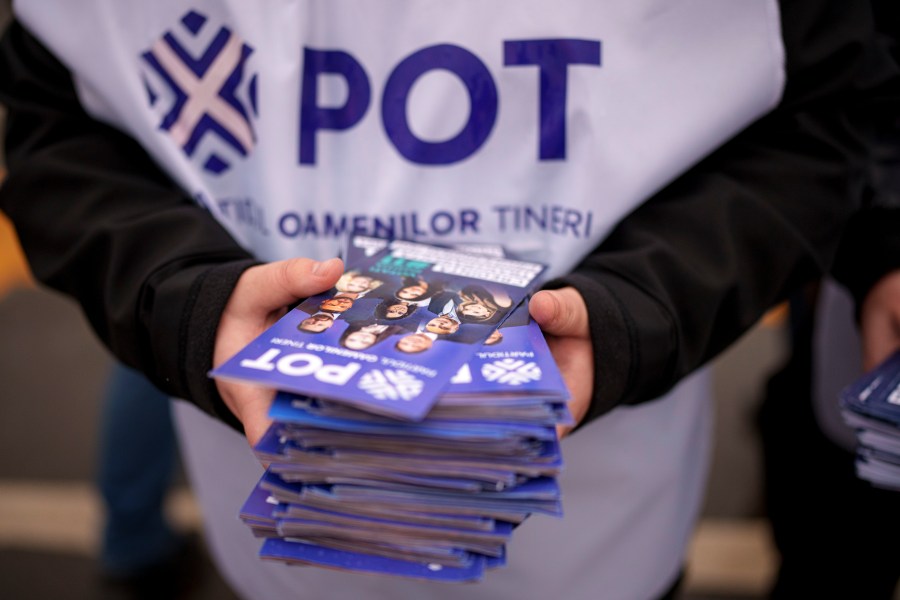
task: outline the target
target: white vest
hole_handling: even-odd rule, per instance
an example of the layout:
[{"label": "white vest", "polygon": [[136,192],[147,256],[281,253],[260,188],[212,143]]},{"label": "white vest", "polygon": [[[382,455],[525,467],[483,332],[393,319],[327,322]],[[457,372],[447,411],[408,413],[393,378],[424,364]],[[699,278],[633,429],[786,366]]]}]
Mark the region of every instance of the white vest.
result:
[{"label": "white vest", "polygon": [[[288,0],[236,1],[29,0],[15,4],[16,14],[70,68],[87,111],[133,135],[177,181],[244,245],[266,260],[306,255],[321,259],[336,254],[342,234],[353,230],[444,242],[501,243],[523,258],[550,263],[550,277],[568,272],[632,209],[778,102],[785,81],[778,9],[774,0],[555,0]],[[247,598],[434,598],[534,598],[552,594],[564,598],[648,598],[661,592],[676,574],[703,493],[709,418],[702,378],[695,378],[666,400],[614,411],[564,442],[567,470],[562,479],[565,519],[532,518],[516,531],[509,547],[510,564],[474,587],[435,586],[261,563],[253,556],[258,545],[235,516],[259,473],[241,437],[184,406],[178,410],[184,450],[224,575]]]}]

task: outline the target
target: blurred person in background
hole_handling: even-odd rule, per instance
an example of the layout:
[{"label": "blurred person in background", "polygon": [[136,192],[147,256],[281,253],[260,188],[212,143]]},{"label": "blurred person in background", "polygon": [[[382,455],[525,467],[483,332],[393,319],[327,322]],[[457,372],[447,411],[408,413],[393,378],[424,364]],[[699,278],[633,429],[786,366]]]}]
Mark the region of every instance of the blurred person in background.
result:
[{"label": "blurred person in background", "polygon": [[[842,389],[900,348],[900,85],[886,88],[876,111],[883,117],[876,122],[863,207],[848,223],[832,275],[793,294],[790,305],[790,359],[769,381],[759,417],[764,453],[766,506],[780,560],[778,573],[770,597],[784,599],[811,596],[892,599],[900,581],[900,549],[894,541],[900,537],[900,520],[895,516],[900,493],[875,487],[855,475],[856,434],[841,418],[837,397]],[[900,61],[900,4],[881,0],[873,3],[881,44]]]}]

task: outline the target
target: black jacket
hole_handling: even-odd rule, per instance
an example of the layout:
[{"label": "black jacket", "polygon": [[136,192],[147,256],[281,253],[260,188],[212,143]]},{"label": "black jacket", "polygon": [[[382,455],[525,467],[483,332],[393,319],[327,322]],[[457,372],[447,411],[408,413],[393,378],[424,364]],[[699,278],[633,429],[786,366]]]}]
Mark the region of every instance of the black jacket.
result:
[{"label": "black jacket", "polygon": [[[853,216],[847,225],[833,270],[833,275],[853,294],[858,309],[870,289],[883,275],[900,268],[900,81],[895,80],[882,88],[879,111],[883,117],[882,122],[875,132],[872,158],[869,168],[868,186],[863,198],[863,208]],[[900,62],[900,4],[889,0],[877,0],[873,3],[881,44]]]},{"label": "black jacket", "polygon": [[[549,286],[574,285],[586,299],[595,354],[595,395],[588,418],[594,418],[619,405],[652,400],[726,347],[791,290],[830,268],[845,222],[862,204],[872,130],[890,109],[882,95],[897,79],[897,65],[877,42],[869,3],[839,0],[782,3],[783,37],[787,52],[787,85],[779,106],[690,169],[626,218],[574,271]],[[10,175],[0,191],[0,208],[12,219],[37,279],[77,299],[98,335],[122,361],[146,373],[157,386],[235,424],[208,377],[217,321],[238,278],[253,260],[212,217],[185,195],[132,138],[89,117],[78,102],[68,70],[19,24],[13,23],[0,44],[0,101],[9,109],[6,145]]]}]

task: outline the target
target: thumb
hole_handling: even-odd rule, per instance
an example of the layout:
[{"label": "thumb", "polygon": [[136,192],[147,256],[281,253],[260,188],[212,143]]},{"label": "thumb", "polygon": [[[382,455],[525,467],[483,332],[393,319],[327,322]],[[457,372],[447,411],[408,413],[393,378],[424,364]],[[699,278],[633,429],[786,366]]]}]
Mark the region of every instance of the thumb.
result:
[{"label": "thumb", "polygon": [[573,287],[566,287],[558,290],[543,290],[536,293],[531,299],[529,305],[529,311],[531,315],[538,323],[543,331],[548,334],[563,337],[585,337],[589,335],[589,328],[587,308],[582,295]]},{"label": "thumb", "polygon": [[861,326],[863,358],[863,366],[865,371],[871,370],[883,361],[895,350],[900,346],[900,320],[895,321],[887,314],[868,314],[863,317]]},{"label": "thumb", "polygon": [[343,262],[338,258],[332,258],[321,262],[306,258],[296,258],[260,265],[247,270],[240,284],[246,283],[245,292],[241,295],[237,305],[228,307],[239,312],[256,312],[260,310],[275,310],[293,303],[299,298],[304,298],[326,291],[335,285],[343,270]]}]

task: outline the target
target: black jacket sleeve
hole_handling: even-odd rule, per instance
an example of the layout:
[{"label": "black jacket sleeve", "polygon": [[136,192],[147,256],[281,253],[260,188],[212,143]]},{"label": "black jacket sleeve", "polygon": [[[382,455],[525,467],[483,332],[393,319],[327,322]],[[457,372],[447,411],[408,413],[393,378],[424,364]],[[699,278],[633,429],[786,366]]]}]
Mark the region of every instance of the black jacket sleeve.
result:
[{"label": "black jacket sleeve", "polygon": [[587,300],[595,358],[595,395],[587,419],[595,418],[622,403],[631,404],[656,398],[737,338],[770,307],[804,282],[817,278],[830,267],[845,223],[861,204],[875,112],[885,88],[898,77],[896,65],[878,45],[868,2],[827,2],[782,3],[783,36],[787,55],[787,86],[780,106],[718,149],[623,220],[610,236],[568,276],[551,283],[551,287],[574,285]]},{"label": "black jacket sleeve", "polygon": [[123,362],[144,372],[160,389],[179,397],[189,398],[208,411],[234,422],[206,375],[212,364],[213,341],[218,318],[238,277],[251,262],[250,257],[214,219],[177,188],[133,139],[89,117],[80,106],[68,71],[15,21],[0,42],[0,101],[7,107],[6,150],[9,174],[0,191],[0,207],[13,221],[33,272],[40,281],[76,299],[99,337]]},{"label": "black jacket sleeve", "polygon": [[[885,275],[900,268],[900,82],[895,82],[882,96],[883,109],[876,114],[883,117],[875,133],[874,150],[869,170],[868,187],[863,209],[850,220],[840,246],[832,273],[853,295],[858,311],[871,288]],[[881,41],[895,59],[900,62],[900,3],[889,0],[876,0],[876,23],[880,26]]]},{"label": "black jacket sleeve", "polygon": [[893,271],[900,269],[900,206],[893,205],[873,206],[860,212],[852,218],[842,239],[832,273],[837,281],[844,285],[853,296],[858,313],[869,291],[882,277]]},{"label": "black jacket sleeve", "polygon": [[[860,162],[866,150],[859,133],[864,126],[848,119],[886,75],[870,45],[867,4],[824,0],[785,10],[783,18],[790,61],[788,88],[782,106],[694,167],[632,214],[571,274],[553,285],[575,284],[587,301],[596,356],[596,394],[590,416],[600,415],[617,405],[655,398],[734,339],[787,290],[829,266],[843,222],[857,206]],[[0,206],[15,222],[38,278],[78,298],[97,330],[118,355],[170,390],[215,411],[215,396],[206,377],[217,320],[247,256],[210,217],[184,197],[133,142],[120,133],[90,120],[79,108],[65,70],[19,28],[14,26],[0,48],[0,99],[10,106],[9,146],[11,178],[0,193]]]}]

